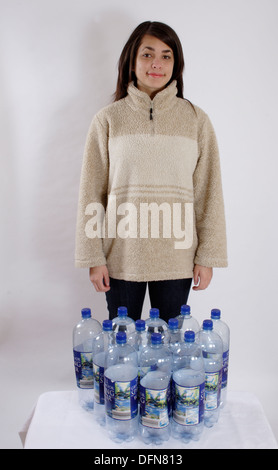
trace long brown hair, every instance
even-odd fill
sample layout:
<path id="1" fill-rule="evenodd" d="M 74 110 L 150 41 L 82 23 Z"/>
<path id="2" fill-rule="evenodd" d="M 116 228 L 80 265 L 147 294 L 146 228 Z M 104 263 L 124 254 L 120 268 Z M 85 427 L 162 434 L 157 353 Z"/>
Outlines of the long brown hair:
<path id="1" fill-rule="evenodd" d="M 174 64 L 173 73 L 171 79 L 167 85 L 174 80 L 177 80 L 178 97 L 183 98 L 183 78 L 184 60 L 182 46 L 178 37 L 174 30 L 169 26 L 160 22 L 155 22 L 147 21 L 142 23 L 133 31 L 123 49 L 118 64 L 118 77 L 116 91 L 114 95 L 114 101 L 117 101 L 127 96 L 127 92 L 128 84 L 132 81 L 134 81 L 136 86 L 136 77 L 134 71 L 136 55 L 144 36 L 148 34 L 157 38 L 166 44 L 172 49 L 174 56 Z"/>

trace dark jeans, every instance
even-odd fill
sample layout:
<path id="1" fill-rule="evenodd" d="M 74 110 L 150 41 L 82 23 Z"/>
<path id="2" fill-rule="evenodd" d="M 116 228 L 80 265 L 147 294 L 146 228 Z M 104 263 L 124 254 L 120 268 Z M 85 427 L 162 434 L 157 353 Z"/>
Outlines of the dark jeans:
<path id="1" fill-rule="evenodd" d="M 160 311 L 160 318 L 168 322 L 169 318 L 173 318 L 180 314 L 180 309 L 181 305 L 186 304 L 192 282 L 192 278 L 186 279 L 160 281 L 142 282 L 127 281 L 110 278 L 110 289 L 106 294 L 106 298 L 109 315 L 109 319 L 114 319 L 117 315 L 117 310 L 119 306 L 125 306 L 128 310 L 128 315 L 135 320 L 140 319 L 147 286 L 149 291 L 150 303 L 152 308 L 158 308 Z"/>

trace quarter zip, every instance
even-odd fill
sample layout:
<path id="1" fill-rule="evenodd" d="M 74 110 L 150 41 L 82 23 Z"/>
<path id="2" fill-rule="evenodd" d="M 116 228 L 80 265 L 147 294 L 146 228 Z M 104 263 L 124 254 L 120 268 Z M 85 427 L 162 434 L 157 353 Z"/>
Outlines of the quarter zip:
<path id="1" fill-rule="evenodd" d="M 149 96 L 148 94 L 140 90 L 135 86 L 133 82 L 129 83 L 128 89 L 128 93 L 125 99 L 126 99 L 130 107 L 136 112 L 140 109 L 144 111 L 148 120 L 153 124 L 156 119 L 156 113 L 162 111 L 172 108 L 175 104 L 177 92 L 177 83 L 175 80 L 163 90 L 157 93 L 153 100 Z"/>

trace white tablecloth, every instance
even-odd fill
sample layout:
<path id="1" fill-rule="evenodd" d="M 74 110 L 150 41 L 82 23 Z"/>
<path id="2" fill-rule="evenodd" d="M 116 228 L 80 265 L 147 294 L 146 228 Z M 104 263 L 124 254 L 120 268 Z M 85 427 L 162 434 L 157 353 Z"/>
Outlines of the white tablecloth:
<path id="1" fill-rule="evenodd" d="M 94 414 L 87 412 L 80 408 L 76 391 L 62 391 L 60 392 L 48 392 L 41 395 L 29 419 L 19 433 L 25 449 L 277 449 L 278 445 L 259 401 L 255 395 L 245 392 L 229 392 L 227 403 L 221 413 L 218 423 L 212 428 L 205 428 L 200 441 L 183 444 L 172 438 L 162 446 L 144 445 L 139 436 L 129 443 L 119 445 L 110 440 L 107 435 L 106 428 L 101 426 L 95 421 Z"/>

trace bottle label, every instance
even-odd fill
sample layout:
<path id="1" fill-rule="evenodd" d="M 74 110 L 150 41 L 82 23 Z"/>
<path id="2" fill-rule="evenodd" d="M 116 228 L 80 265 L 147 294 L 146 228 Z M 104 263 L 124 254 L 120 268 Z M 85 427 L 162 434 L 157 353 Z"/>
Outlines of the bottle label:
<path id="1" fill-rule="evenodd" d="M 229 350 L 228 350 L 223 353 L 223 360 L 222 377 L 222 389 L 226 387 L 227 387 L 228 374 L 229 356 Z"/>
<path id="2" fill-rule="evenodd" d="M 94 363 L 93 363 L 94 383 L 94 399 L 96 403 L 104 405 L 105 401 L 104 400 L 104 367 L 101 367 Z"/>
<path id="3" fill-rule="evenodd" d="M 178 384 L 173 380 L 173 420 L 179 424 L 186 426 L 197 425 L 203 420 L 204 414 L 205 384 L 205 382 L 198 386 L 190 387 L 185 387 Z"/>
<path id="4" fill-rule="evenodd" d="M 144 386 L 140 385 L 140 421 L 143 426 L 159 429 L 164 428 L 169 425 L 169 417 L 171 402 L 171 395 L 170 384 L 167 389 L 158 390 L 142 387 Z"/>
<path id="5" fill-rule="evenodd" d="M 135 418 L 138 412 L 138 402 L 137 395 L 138 379 L 137 375 L 132 381 L 113 381 L 104 375 L 104 384 L 105 406 L 106 414 L 110 417 L 114 419 L 121 420 L 127 420 Z"/>
<path id="6" fill-rule="evenodd" d="M 74 363 L 76 378 L 77 386 L 82 389 L 93 389 L 94 387 L 93 363 L 92 356 L 92 352 L 80 352 L 73 349 L 74 359 Z"/>
<path id="7" fill-rule="evenodd" d="M 205 392 L 205 410 L 207 411 L 211 411 L 218 408 L 220 403 L 221 389 L 221 382 L 222 370 L 219 371 L 214 373 L 206 373 Z"/>

